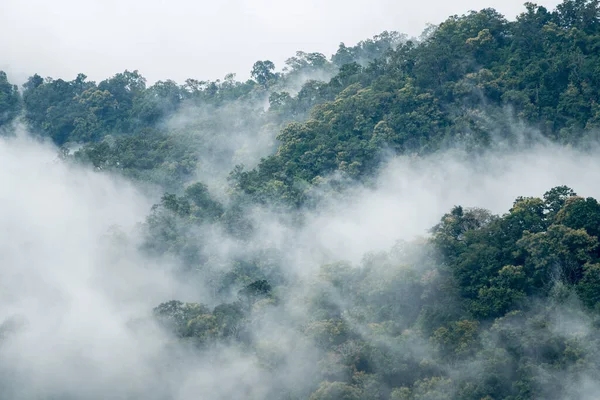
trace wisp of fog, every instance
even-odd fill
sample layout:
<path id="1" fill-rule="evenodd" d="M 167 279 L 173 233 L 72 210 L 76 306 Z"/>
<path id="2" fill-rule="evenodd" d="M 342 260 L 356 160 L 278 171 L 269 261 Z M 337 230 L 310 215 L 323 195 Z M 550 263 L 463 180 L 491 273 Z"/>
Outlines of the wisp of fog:
<path id="1" fill-rule="evenodd" d="M 253 333 L 286 357 L 285 369 L 269 371 L 260 359 L 231 345 L 210 350 L 201 357 L 193 357 L 194 350 L 176 346 L 170 337 L 145 318 L 157 303 L 180 297 L 192 301 L 210 298 L 201 285 L 192 287 L 168 272 L 171 260 L 151 259 L 137 251 L 135 225 L 143 221 L 155 199 L 147 198 L 131 183 L 119 177 L 95 172 L 90 168 L 66 164 L 57 159 L 57 149 L 21 133 L 15 138 L 0 138 L 0 225 L 4 228 L 0 242 L 0 321 L 4 321 L 0 335 L 0 385 L 4 398 L 101 399 L 149 398 L 192 399 L 265 398 L 274 385 L 300 385 L 311 375 L 318 348 L 302 339 L 293 328 L 307 317 L 301 305 L 293 303 L 298 293 L 313 290 L 307 282 L 323 263 L 346 260 L 357 266 L 366 253 L 388 251 L 399 240 L 409 241 L 424 234 L 454 205 L 487 207 L 495 213 L 508 209 L 517 195 L 539 196 L 549 187 L 566 184 L 589 195 L 599 195 L 595 182 L 600 173 L 600 161 L 592 153 L 545 143 L 526 150 L 489 151 L 473 160 L 457 150 L 426 158 L 397 157 L 391 160 L 370 187 L 358 186 L 308 216 L 301 228 L 289 228 L 266 210 L 259 214 L 258 228 L 247 246 L 274 248 L 286 251 L 286 268 L 300 278 L 295 289 L 283 297 L 284 308 L 267 312 Z M 215 244 L 228 240 L 215 234 Z M 219 256 L 227 258 L 227 248 Z"/>

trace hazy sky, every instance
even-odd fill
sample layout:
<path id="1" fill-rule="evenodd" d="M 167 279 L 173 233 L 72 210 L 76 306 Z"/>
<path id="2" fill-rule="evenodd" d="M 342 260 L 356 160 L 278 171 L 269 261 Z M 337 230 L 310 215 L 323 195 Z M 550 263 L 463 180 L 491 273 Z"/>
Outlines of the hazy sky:
<path id="1" fill-rule="evenodd" d="M 0 0 L 0 69 L 5 69 L 13 80 L 22 81 L 35 72 L 56 78 L 73 79 L 78 72 L 85 72 L 91 79 L 99 80 L 125 69 L 137 69 L 150 80 L 173 79 L 182 83 L 186 78 L 211 79 L 221 78 L 228 72 L 237 73 L 239 78 L 247 78 L 252 65 L 257 59 L 270 59 L 279 66 L 297 50 L 322 52 L 328 56 L 335 52 L 339 43 L 352 44 L 386 30 L 395 30 L 417 36 L 427 23 L 439 23 L 450 15 L 490 7 L 495 8 L 512 20 L 523 8 L 523 0 L 461 0 L 450 2 L 435 0 L 410 1 L 402 0 L 222 0 L 212 1 L 198 0 Z M 538 3 L 552 9 L 559 0 L 545 0 Z"/>

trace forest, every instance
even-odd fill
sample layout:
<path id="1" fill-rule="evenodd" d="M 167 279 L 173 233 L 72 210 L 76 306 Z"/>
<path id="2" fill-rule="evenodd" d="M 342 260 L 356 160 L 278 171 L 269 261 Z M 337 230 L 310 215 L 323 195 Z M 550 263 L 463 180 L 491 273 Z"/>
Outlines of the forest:
<path id="1" fill-rule="evenodd" d="M 256 61 L 246 82 L 231 74 L 213 82 L 188 78 L 183 85 L 168 79 L 149 85 L 139 71 L 123 71 L 96 83 L 80 72 L 71 82 L 35 74 L 19 86 L 0 71 L 0 150 L 1 180 L 16 183 L 20 173 L 32 180 L 34 203 L 16 196 L 20 189 L 0 189 L 0 223 L 8 233 L 0 247 L 0 260 L 8 265 L 19 255 L 14 267 L 0 267 L 0 396 L 16 400 L 131 399 L 444 400 L 595 399 L 600 391 L 600 207 L 597 180 L 600 119 L 600 1 L 565 0 L 553 10 L 528 2 L 514 21 L 489 8 L 451 17 L 415 38 L 389 30 L 349 47 L 342 42 L 334 55 L 297 51 L 280 70 L 269 60 Z M 44 312 L 30 304 L 35 297 L 52 299 Z M 17 224 L 12 205 L 27 215 Z M 70 349 L 52 354 L 50 346 Z"/>

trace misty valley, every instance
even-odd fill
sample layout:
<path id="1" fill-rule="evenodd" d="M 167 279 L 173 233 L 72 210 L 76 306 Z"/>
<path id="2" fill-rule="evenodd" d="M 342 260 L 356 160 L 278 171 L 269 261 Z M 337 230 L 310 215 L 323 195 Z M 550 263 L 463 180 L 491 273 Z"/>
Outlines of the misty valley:
<path id="1" fill-rule="evenodd" d="M 268 60 L 257 60 L 245 82 L 231 73 L 218 80 L 158 81 L 150 85 L 138 70 L 127 70 L 95 83 L 82 72 L 71 81 L 33 74 L 23 84 L 0 72 L 0 399 L 23 400 L 136 399 L 403 400 L 596 399 L 600 397 L 600 80 L 600 1 L 565 0 L 553 10 L 528 2 L 513 21 L 490 8 L 450 17 L 416 38 L 389 30 L 351 46 L 341 43 L 333 56 L 298 50 L 281 68 Z"/>

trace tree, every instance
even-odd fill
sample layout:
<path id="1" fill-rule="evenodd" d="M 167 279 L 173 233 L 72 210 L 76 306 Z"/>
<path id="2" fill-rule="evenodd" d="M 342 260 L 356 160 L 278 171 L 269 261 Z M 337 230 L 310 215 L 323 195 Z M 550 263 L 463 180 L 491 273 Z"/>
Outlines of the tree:
<path id="1" fill-rule="evenodd" d="M 596 263 L 594 264 L 588 264 L 584 265 L 583 270 L 584 270 L 582 279 L 577 285 L 576 289 L 578 294 L 584 303 L 589 307 L 593 309 L 599 310 L 600 306 L 600 264 Z"/>
<path id="2" fill-rule="evenodd" d="M 251 305 L 259 300 L 264 298 L 268 298 L 272 296 L 272 288 L 267 280 L 257 280 L 248 285 L 242 289 L 238 293 L 238 298 L 245 304 Z"/>
<path id="3" fill-rule="evenodd" d="M 554 188 L 548 191 L 544 194 L 543 198 L 545 202 L 545 210 L 547 214 L 547 218 L 552 219 L 556 216 L 557 213 L 561 210 L 568 198 L 578 195 L 569 187 L 563 185 Z"/>
<path id="4" fill-rule="evenodd" d="M 257 61 L 253 66 L 251 73 L 252 78 L 256 80 L 260 85 L 264 86 L 268 86 L 269 82 L 276 79 L 277 75 L 273 71 L 275 70 L 275 66 L 273 62 L 268 60 L 264 61 Z"/>
<path id="5" fill-rule="evenodd" d="M 300 51 L 297 51 L 295 57 L 292 57 L 286 60 L 285 63 L 291 70 L 291 72 L 298 72 L 303 71 L 312 72 L 317 71 L 326 67 L 329 63 L 327 59 L 323 54 L 319 53 L 308 53 Z"/>
<path id="6" fill-rule="evenodd" d="M 595 198 L 589 198 L 585 199 L 581 197 L 571 196 L 570 198 L 566 199 L 563 207 L 556 215 L 556 222 L 574 229 L 585 229 L 588 234 L 597 238 L 600 237 L 600 205 Z"/>
<path id="7" fill-rule="evenodd" d="M 189 186 L 185 190 L 185 198 L 191 202 L 192 206 L 190 211 L 197 219 L 204 220 L 213 221 L 220 217 L 224 212 L 223 207 L 220 203 L 214 200 L 208 191 L 208 188 L 203 183 L 198 182 Z"/>
<path id="8" fill-rule="evenodd" d="M 525 265 L 527 274 L 533 281 L 535 287 L 547 289 L 557 279 L 563 279 L 570 284 L 575 284 L 583 277 L 583 265 L 594 260 L 594 253 L 599 244 L 596 238 L 591 236 L 583 229 L 576 230 L 562 225 L 551 225 L 546 232 L 532 233 L 526 232 L 517 244 L 525 249 L 529 257 Z"/>
<path id="9" fill-rule="evenodd" d="M 130 131 L 132 125 L 130 120 L 132 107 L 135 99 L 143 94 L 146 89 L 146 80 L 137 70 L 131 71 L 126 70 L 122 73 L 118 73 L 112 77 L 103 81 L 98 84 L 98 89 L 108 91 L 114 98 L 117 102 L 118 106 L 115 117 L 118 121 L 116 128 L 126 131 Z"/>
<path id="10" fill-rule="evenodd" d="M 20 111 L 21 103 L 21 98 L 17 86 L 10 83 L 5 72 L 0 70 L 0 127 L 12 121 Z"/>
<path id="11" fill-rule="evenodd" d="M 76 117 L 74 123 L 74 128 L 70 135 L 69 140 L 82 143 L 87 142 L 96 141 L 106 134 L 111 131 L 115 124 L 116 120 L 115 112 L 118 108 L 118 104 L 110 92 L 106 91 L 101 91 L 95 88 L 91 88 L 84 91 L 78 98 L 79 107 L 81 108 L 81 116 Z"/>
<path id="12" fill-rule="evenodd" d="M 190 331 L 189 322 L 200 316 L 210 314 L 210 312 L 206 306 L 195 303 L 183 303 L 180 301 L 173 300 L 161 304 L 153 309 L 153 313 L 155 317 L 162 326 L 172 331 L 181 336 L 187 336 L 194 332 Z"/>

